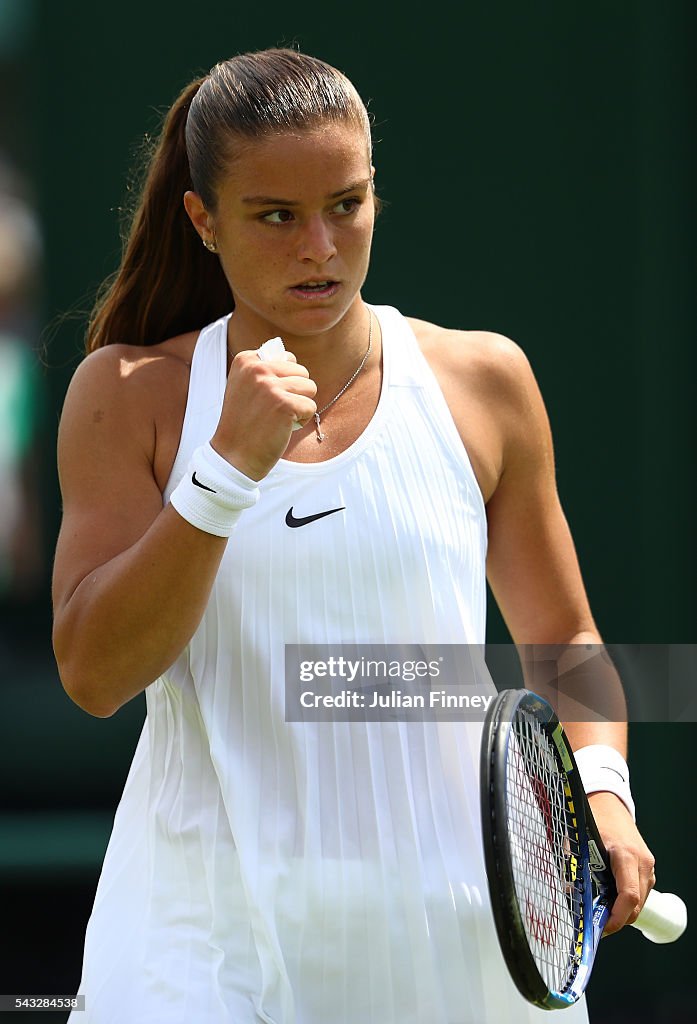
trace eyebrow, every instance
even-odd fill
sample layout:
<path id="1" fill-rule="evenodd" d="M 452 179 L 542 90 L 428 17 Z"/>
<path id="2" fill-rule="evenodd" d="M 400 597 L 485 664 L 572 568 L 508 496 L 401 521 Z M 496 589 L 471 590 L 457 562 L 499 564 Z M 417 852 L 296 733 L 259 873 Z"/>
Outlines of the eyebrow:
<path id="1" fill-rule="evenodd" d="M 298 201 L 285 199 L 263 195 L 255 195 L 241 198 L 242 203 L 249 205 L 267 205 L 289 207 L 301 205 Z M 346 187 L 330 194 L 325 198 L 330 199 L 338 198 L 353 191 L 365 188 L 370 185 L 371 178 L 367 178 L 353 183 Z"/>

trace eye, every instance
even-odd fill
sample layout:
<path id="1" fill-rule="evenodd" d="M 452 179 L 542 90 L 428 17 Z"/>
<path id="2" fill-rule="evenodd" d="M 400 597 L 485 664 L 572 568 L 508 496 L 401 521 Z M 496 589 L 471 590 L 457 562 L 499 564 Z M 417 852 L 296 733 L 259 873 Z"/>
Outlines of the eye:
<path id="1" fill-rule="evenodd" d="M 362 200 L 357 197 L 350 197 L 341 200 L 334 208 L 334 211 L 343 216 L 353 213 L 360 207 Z"/>
<path id="2" fill-rule="evenodd" d="M 263 222 L 277 225 L 287 223 L 291 220 L 293 216 L 290 210 L 282 209 L 280 210 L 275 210 L 262 215 L 260 218 Z"/>

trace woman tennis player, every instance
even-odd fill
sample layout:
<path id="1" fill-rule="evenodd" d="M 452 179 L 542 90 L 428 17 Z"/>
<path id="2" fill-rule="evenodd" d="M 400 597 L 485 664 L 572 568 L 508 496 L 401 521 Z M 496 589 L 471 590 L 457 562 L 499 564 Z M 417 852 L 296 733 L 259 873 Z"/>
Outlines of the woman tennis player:
<path id="1" fill-rule="evenodd" d="M 82 984 L 88 1024 L 398 1024 L 482 1024 L 542 1019 L 514 990 L 499 951 L 486 892 L 480 836 L 477 773 L 480 726 L 454 722 L 286 722 L 284 711 L 285 644 L 484 644 L 486 573 L 516 643 L 599 643 L 567 526 L 557 499 L 548 420 L 527 360 L 514 343 L 493 333 L 445 329 L 362 299 L 376 214 L 369 118 L 356 90 L 338 70 L 306 55 L 283 49 L 236 56 L 185 88 L 168 114 L 117 275 L 99 302 L 88 329 L 87 356 L 74 376 L 64 407 L 58 447 L 64 514 L 55 563 L 55 650 L 65 690 L 88 713 L 107 717 L 145 690 L 148 713 L 114 824 L 86 937 Z M 595 784 L 594 808 L 620 887 L 610 930 L 634 919 L 653 881 L 653 861 L 633 822 L 626 778 L 614 785 L 608 773 Z M 568 724 L 573 746 L 613 752 L 623 766 L 623 726 Z M 569 1021 L 587 1019 L 581 1004 L 567 1013 Z"/>

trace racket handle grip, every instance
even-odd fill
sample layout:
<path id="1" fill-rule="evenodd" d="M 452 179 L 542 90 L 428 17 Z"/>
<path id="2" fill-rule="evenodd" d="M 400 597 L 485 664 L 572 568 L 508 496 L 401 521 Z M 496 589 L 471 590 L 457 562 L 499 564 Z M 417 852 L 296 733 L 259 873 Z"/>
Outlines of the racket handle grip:
<path id="1" fill-rule="evenodd" d="M 687 925 L 687 909 L 683 900 L 675 894 L 658 892 L 652 889 L 638 917 L 633 926 L 642 932 L 644 936 L 652 942 L 661 944 L 676 941 L 683 933 Z"/>

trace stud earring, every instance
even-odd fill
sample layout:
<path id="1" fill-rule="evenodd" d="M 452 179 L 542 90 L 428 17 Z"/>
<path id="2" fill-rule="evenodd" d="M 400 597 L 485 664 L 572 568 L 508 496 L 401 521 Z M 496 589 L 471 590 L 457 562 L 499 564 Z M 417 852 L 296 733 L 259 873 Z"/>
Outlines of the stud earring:
<path id="1" fill-rule="evenodd" d="M 202 238 L 203 244 L 208 251 L 212 253 L 217 253 L 217 246 L 215 241 L 210 239 Z"/>

